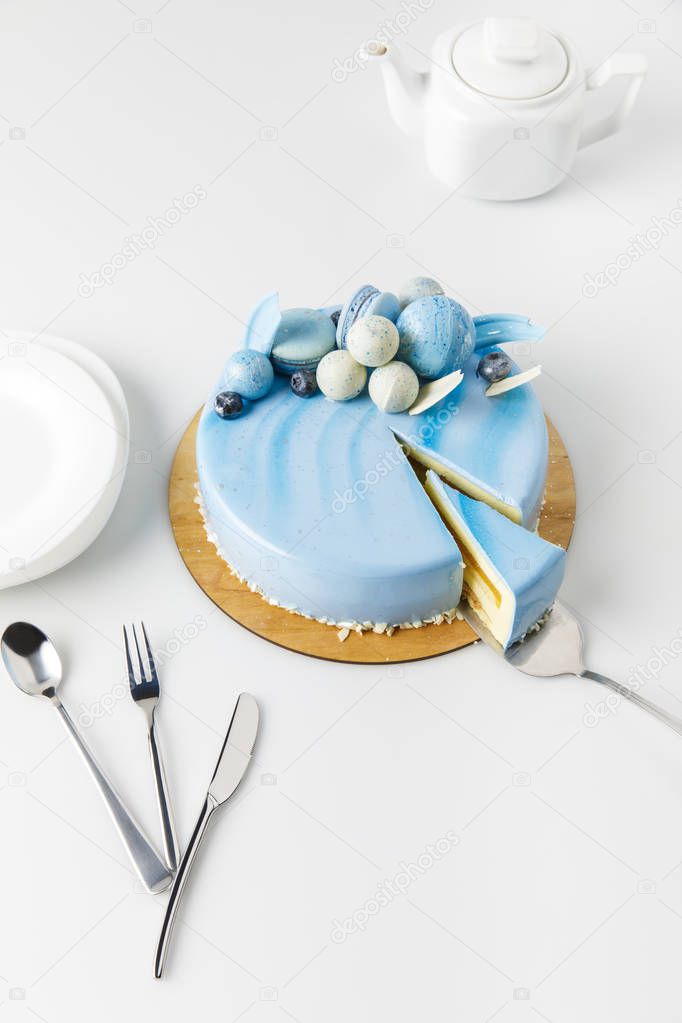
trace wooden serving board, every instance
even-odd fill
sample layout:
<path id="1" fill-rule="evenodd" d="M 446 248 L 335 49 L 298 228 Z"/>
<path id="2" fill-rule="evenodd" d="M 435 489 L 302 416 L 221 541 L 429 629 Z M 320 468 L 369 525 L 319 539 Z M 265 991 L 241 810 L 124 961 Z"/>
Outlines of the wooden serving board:
<path id="1" fill-rule="evenodd" d="M 197 476 L 195 453 L 195 439 L 201 409 L 183 435 L 174 458 L 169 485 L 169 507 L 171 524 L 179 551 L 188 569 L 202 590 L 231 618 L 259 636 L 292 651 L 333 661 L 370 664 L 405 662 L 434 656 L 461 648 L 475 641 L 475 635 L 463 621 L 398 630 L 390 637 L 369 632 L 360 635 L 352 631 L 344 642 L 339 641 L 337 628 L 313 621 L 271 605 L 235 577 L 207 539 L 201 514 L 195 501 Z M 575 485 L 570 460 L 559 435 L 548 418 L 549 444 L 549 465 L 545 501 L 538 530 L 544 538 L 567 548 L 572 535 L 575 517 Z"/>

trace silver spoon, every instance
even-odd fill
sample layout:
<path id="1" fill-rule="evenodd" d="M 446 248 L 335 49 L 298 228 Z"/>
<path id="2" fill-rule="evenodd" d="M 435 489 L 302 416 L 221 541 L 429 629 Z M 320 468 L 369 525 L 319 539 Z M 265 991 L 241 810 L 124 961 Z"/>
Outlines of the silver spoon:
<path id="1" fill-rule="evenodd" d="M 62 666 L 57 650 L 43 631 L 30 623 L 16 622 L 7 627 L 0 641 L 0 649 L 5 666 L 15 685 L 27 695 L 46 697 L 59 713 L 68 733 L 81 754 L 102 796 L 135 869 L 146 888 L 154 894 L 164 890 L 171 884 L 172 877 L 167 868 L 125 806 L 79 734 L 73 721 L 57 695 L 57 689 L 62 680 Z"/>

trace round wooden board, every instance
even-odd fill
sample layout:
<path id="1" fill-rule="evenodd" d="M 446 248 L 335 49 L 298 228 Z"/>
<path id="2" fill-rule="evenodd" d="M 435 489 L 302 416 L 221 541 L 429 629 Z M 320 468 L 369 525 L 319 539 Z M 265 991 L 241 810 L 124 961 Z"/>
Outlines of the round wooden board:
<path id="1" fill-rule="evenodd" d="M 353 632 L 341 643 L 336 628 L 313 621 L 271 605 L 235 577 L 207 539 L 202 517 L 195 502 L 197 477 L 195 453 L 195 438 L 201 409 L 183 435 L 174 458 L 169 485 L 169 503 L 170 519 L 179 551 L 188 569 L 202 590 L 230 617 L 258 636 L 295 652 L 333 661 L 370 664 L 406 662 L 434 656 L 461 648 L 475 641 L 475 635 L 463 621 L 412 629 L 397 630 L 391 637 L 368 632 L 361 635 Z M 562 441 L 551 422 L 547 419 L 549 435 L 549 466 L 545 499 L 538 532 L 545 538 L 567 549 L 573 530 L 575 515 L 575 485 L 570 461 Z"/>

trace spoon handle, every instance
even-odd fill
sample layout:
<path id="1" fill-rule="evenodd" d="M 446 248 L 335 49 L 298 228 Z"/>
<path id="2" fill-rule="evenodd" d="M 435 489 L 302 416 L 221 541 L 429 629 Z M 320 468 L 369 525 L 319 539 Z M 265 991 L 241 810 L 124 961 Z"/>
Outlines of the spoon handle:
<path id="1" fill-rule="evenodd" d="M 148 891 L 155 894 L 166 889 L 172 880 L 171 874 L 138 825 L 127 810 L 111 783 L 98 764 L 80 735 L 73 721 L 62 703 L 54 697 L 52 701 L 58 711 L 67 731 L 81 754 L 100 792 L 135 869 Z"/>
<path id="2" fill-rule="evenodd" d="M 587 670 L 583 670 L 580 677 L 585 677 L 604 685 L 616 692 L 621 696 L 645 710 L 667 725 L 682 736 L 682 720 L 641 696 L 634 690 L 601 674 Z"/>

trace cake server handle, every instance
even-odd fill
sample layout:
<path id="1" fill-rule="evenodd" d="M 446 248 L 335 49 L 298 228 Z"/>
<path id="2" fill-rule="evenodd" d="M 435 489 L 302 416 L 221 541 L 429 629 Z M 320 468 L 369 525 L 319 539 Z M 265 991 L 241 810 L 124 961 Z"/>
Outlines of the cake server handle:
<path id="1" fill-rule="evenodd" d="M 641 696 L 634 690 L 601 674 L 585 669 L 580 673 L 580 677 L 587 678 L 604 685 L 644 710 L 648 712 L 682 736 L 682 720 Z"/>
<path id="2" fill-rule="evenodd" d="M 161 978 L 163 971 L 173 928 L 181 897 L 188 879 L 190 870 L 211 817 L 219 803 L 208 793 L 185 852 L 182 858 L 173 882 L 159 939 L 156 952 L 154 972 L 156 979 Z"/>

